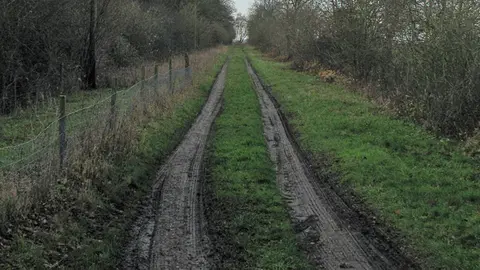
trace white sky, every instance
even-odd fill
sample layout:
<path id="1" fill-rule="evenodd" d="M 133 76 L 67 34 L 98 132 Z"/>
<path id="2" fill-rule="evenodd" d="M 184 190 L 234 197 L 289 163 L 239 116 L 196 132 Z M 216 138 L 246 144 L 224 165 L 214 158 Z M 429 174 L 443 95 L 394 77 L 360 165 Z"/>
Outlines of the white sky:
<path id="1" fill-rule="evenodd" d="M 237 10 L 237 14 L 239 12 L 246 16 L 248 15 L 248 10 L 252 4 L 253 4 L 254 0 L 234 0 L 235 6 Z"/>

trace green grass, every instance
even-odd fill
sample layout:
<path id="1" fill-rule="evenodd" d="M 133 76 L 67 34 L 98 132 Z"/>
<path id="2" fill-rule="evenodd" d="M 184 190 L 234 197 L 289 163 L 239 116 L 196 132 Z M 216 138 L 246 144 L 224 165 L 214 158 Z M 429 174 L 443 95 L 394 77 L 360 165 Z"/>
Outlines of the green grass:
<path id="1" fill-rule="evenodd" d="M 229 66 L 224 97 L 224 110 L 216 121 L 214 130 L 214 134 L 209 151 L 209 160 L 208 165 L 210 176 L 209 188 L 212 194 L 214 203 L 210 213 L 212 225 L 223 237 L 223 246 L 219 248 L 222 259 L 222 269 L 309 269 L 305 259 L 297 248 L 295 236 L 291 226 L 287 208 L 276 186 L 276 174 L 269 158 L 267 146 L 264 140 L 261 113 L 258 100 L 253 89 L 243 60 L 244 56 L 240 49 L 235 48 Z"/>
<path id="2" fill-rule="evenodd" d="M 400 231 L 418 254 L 421 262 L 425 268 L 460 269 L 478 269 L 480 261 L 480 173 L 478 161 L 466 157 L 453 145 L 428 133 L 423 129 L 407 121 L 395 118 L 358 94 L 353 93 L 340 86 L 323 83 L 316 77 L 288 70 L 287 64 L 272 62 L 261 57 L 258 52 L 249 49 L 253 64 L 265 81 L 272 86 L 272 90 L 299 136 L 299 143 L 304 150 L 313 153 L 315 161 L 320 163 L 325 155 L 330 156 L 334 164 L 332 169 L 341 174 L 342 183 L 351 187 L 366 202 L 367 206 L 379 213 L 385 222 Z"/>
<path id="3" fill-rule="evenodd" d="M 48 126 L 52 122 L 56 120 L 58 108 L 58 101 L 56 100 L 49 103 L 41 105 L 37 108 L 30 108 L 20 109 L 11 115 L 7 116 L 0 116 L 0 148 L 21 143 L 34 137 Z M 93 91 L 78 91 L 67 96 L 66 112 L 69 113 L 90 105 L 111 95 L 111 89 L 100 89 Z"/>
<path id="4" fill-rule="evenodd" d="M 115 269 L 120 267 L 122 252 L 130 224 L 137 215 L 138 206 L 143 198 L 151 192 L 151 185 L 159 165 L 173 150 L 181 140 L 195 119 L 206 99 L 216 74 L 220 69 L 226 57 L 225 53 L 219 57 L 215 66 L 211 72 L 203 75 L 199 89 L 179 98 L 171 110 L 153 120 L 145 126 L 139 127 L 141 135 L 139 139 L 137 149 L 117 162 L 103 181 L 104 187 L 90 190 L 84 199 L 75 198 L 73 206 L 67 199 L 72 190 L 58 190 L 57 193 L 65 192 L 61 198 L 66 201 L 66 208 L 54 202 L 48 202 L 59 207 L 52 210 L 51 216 L 47 216 L 48 223 L 33 235 L 21 229 L 15 236 L 9 248 L 0 249 L 0 269 L 46 269 L 58 262 L 58 267 L 68 269 Z M 23 224 L 23 227 L 32 227 L 37 230 L 38 224 Z"/>
<path id="5" fill-rule="evenodd" d="M 56 121 L 58 118 L 58 99 L 51 103 L 29 108 L 18 110 L 9 116 L 0 116 L 0 170 L 9 170 L 13 164 L 23 165 L 28 163 L 37 156 L 33 153 L 41 154 L 57 148 L 58 130 L 58 125 Z M 110 97 L 112 93 L 111 89 L 99 89 L 94 91 L 79 91 L 67 96 L 66 109 L 66 114 L 74 112 L 81 111 L 67 117 L 67 136 L 72 137 L 84 130 L 90 125 L 108 112 L 110 108 Z M 130 101 L 134 90 L 120 92 L 117 99 L 119 105 L 127 104 L 126 100 Z M 94 105 L 89 109 L 81 110 L 81 109 Z"/>
<path id="6" fill-rule="evenodd" d="M 33 153 L 43 153 L 54 150 L 58 147 L 58 124 L 57 122 L 59 114 L 58 109 L 59 100 L 53 100 L 48 104 L 44 104 L 34 107 L 19 109 L 8 116 L 0 116 L 0 169 L 9 169 L 14 164 L 23 165 L 28 163 L 37 156 Z M 80 91 L 74 92 L 67 96 L 66 101 L 66 131 L 67 137 L 74 137 L 97 122 L 105 119 L 108 115 L 111 109 L 111 101 L 112 89 L 100 89 L 89 91 Z M 138 97 L 141 90 L 139 83 L 127 89 L 120 89 L 117 91 L 116 104 L 117 111 L 121 115 L 125 113 L 136 97 Z M 147 88 L 147 91 L 153 91 L 153 88 Z"/>

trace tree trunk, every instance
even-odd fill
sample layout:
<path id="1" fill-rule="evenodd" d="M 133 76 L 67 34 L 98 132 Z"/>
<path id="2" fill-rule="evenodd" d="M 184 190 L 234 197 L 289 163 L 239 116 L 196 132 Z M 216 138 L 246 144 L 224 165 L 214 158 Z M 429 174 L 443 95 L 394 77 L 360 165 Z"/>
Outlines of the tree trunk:
<path id="1" fill-rule="evenodd" d="M 96 68 L 95 41 L 96 43 L 95 36 L 96 29 L 97 7 L 97 0 L 90 0 L 90 19 L 89 36 L 89 40 L 87 52 L 87 60 L 85 70 L 85 77 L 86 87 L 91 89 L 95 89 L 97 87 L 96 82 Z"/>

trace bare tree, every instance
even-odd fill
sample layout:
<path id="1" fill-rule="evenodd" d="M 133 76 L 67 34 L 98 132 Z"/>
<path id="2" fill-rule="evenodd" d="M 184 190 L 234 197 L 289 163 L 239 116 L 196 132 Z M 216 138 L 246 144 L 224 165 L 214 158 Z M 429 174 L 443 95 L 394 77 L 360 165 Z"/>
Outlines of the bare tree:
<path id="1" fill-rule="evenodd" d="M 238 13 L 235 19 L 235 23 L 236 39 L 239 43 L 243 43 L 245 42 L 247 37 L 248 37 L 247 24 L 247 18 L 243 15 L 240 13 Z"/>
<path id="2" fill-rule="evenodd" d="M 189 0 L 176 1 L 130 0 L 115 0 L 115 6 L 111 0 L 91 0 L 87 1 L 69 0 L 24 0 L 20 1 L 0 0 L 0 36 L 0 114 L 6 114 L 18 107 L 29 106 L 53 97 L 59 93 L 58 89 L 63 81 L 64 88 L 75 90 L 82 88 L 91 89 L 104 86 L 108 83 L 107 77 L 117 70 L 137 65 L 146 59 L 164 59 L 169 53 L 169 47 L 175 54 L 186 53 L 194 49 L 202 49 L 222 43 L 229 44 L 235 37 L 233 10 L 230 1 L 222 0 L 197 1 Z M 170 28 L 168 22 L 175 22 Z"/>
<path id="3" fill-rule="evenodd" d="M 345 0 L 256 0 L 248 21 L 248 32 L 249 42 L 264 50 L 280 55 L 294 61 L 296 69 L 306 67 L 309 61 L 321 62 L 324 66 L 341 71 L 353 77 L 359 82 L 372 85 L 376 92 L 395 106 L 397 111 L 413 118 L 435 131 L 454 136 L 464 136 L 474 131 L 480 120 L 480 81 L 476 75 L 480 69 L 480 4 L 476 1 L 442 0 L 383 0 L 367 1 Z"/>
<path id="4" fill-rule="evenodd" d="M 97 0 L 90 0 L 90 17 L 88 45 L 87 52 L 87 58 L 85 68 L 85 84 L 87 88 L 94 89 L 97 87 L 96 80 L 96 52 L 95 54 L 96 46 L 96 41 L 95 37 L 96 35 L 97 13 Z"/>

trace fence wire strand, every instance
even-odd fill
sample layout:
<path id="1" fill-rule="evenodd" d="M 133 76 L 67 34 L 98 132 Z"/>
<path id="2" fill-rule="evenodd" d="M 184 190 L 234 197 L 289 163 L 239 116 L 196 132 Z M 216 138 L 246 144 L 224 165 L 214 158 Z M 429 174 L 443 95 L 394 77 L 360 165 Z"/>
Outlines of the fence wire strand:
<path id="1" fill-rule="evenodd" d="M 131 117 L 135 110 L 146 110 L 151 106 L 155 105 L 157 101 L 166 95 L 171 94 L 169 90 L 170 84 L 169 72 L 155 75 L 138 82 L 126 89 L 114 92 L 99 100 L 74 111 L 67 113 L 65 117 L 66 125 L 67 150 L 71 152 L 77 148 L 81 147 L 80 143 L 85 134 L 96 134 L 96 137 L 101 137 L 107 128 L 113 128 L 108 125 L 121 126 L 127 119 L 125 118 Z M 21 169 L 27 167 L 31 163 L 37 161 L 32 158 L 37 157 L 45 161 L 49 160 L 53 164 L 57 165 L 59 157 L 54 154 L 58 152 L 60 142 L 59 137 L 59 118 L 57 109 L 56 120 L 49 123 L 38 133 L 30 139 L 15 145 L 8 145 L 0 148 L 0 177 L 10 174 L 17 175 L 27 174 L 32 173 Z M 191 83 L 191 68 L 172 69 L 172 82 L 175 92 L 180 91 Z M 116 95 L 116 103 L 112 104 L 112 97 Z M 45 153 L 44 157 L 41 153 Z"/>

